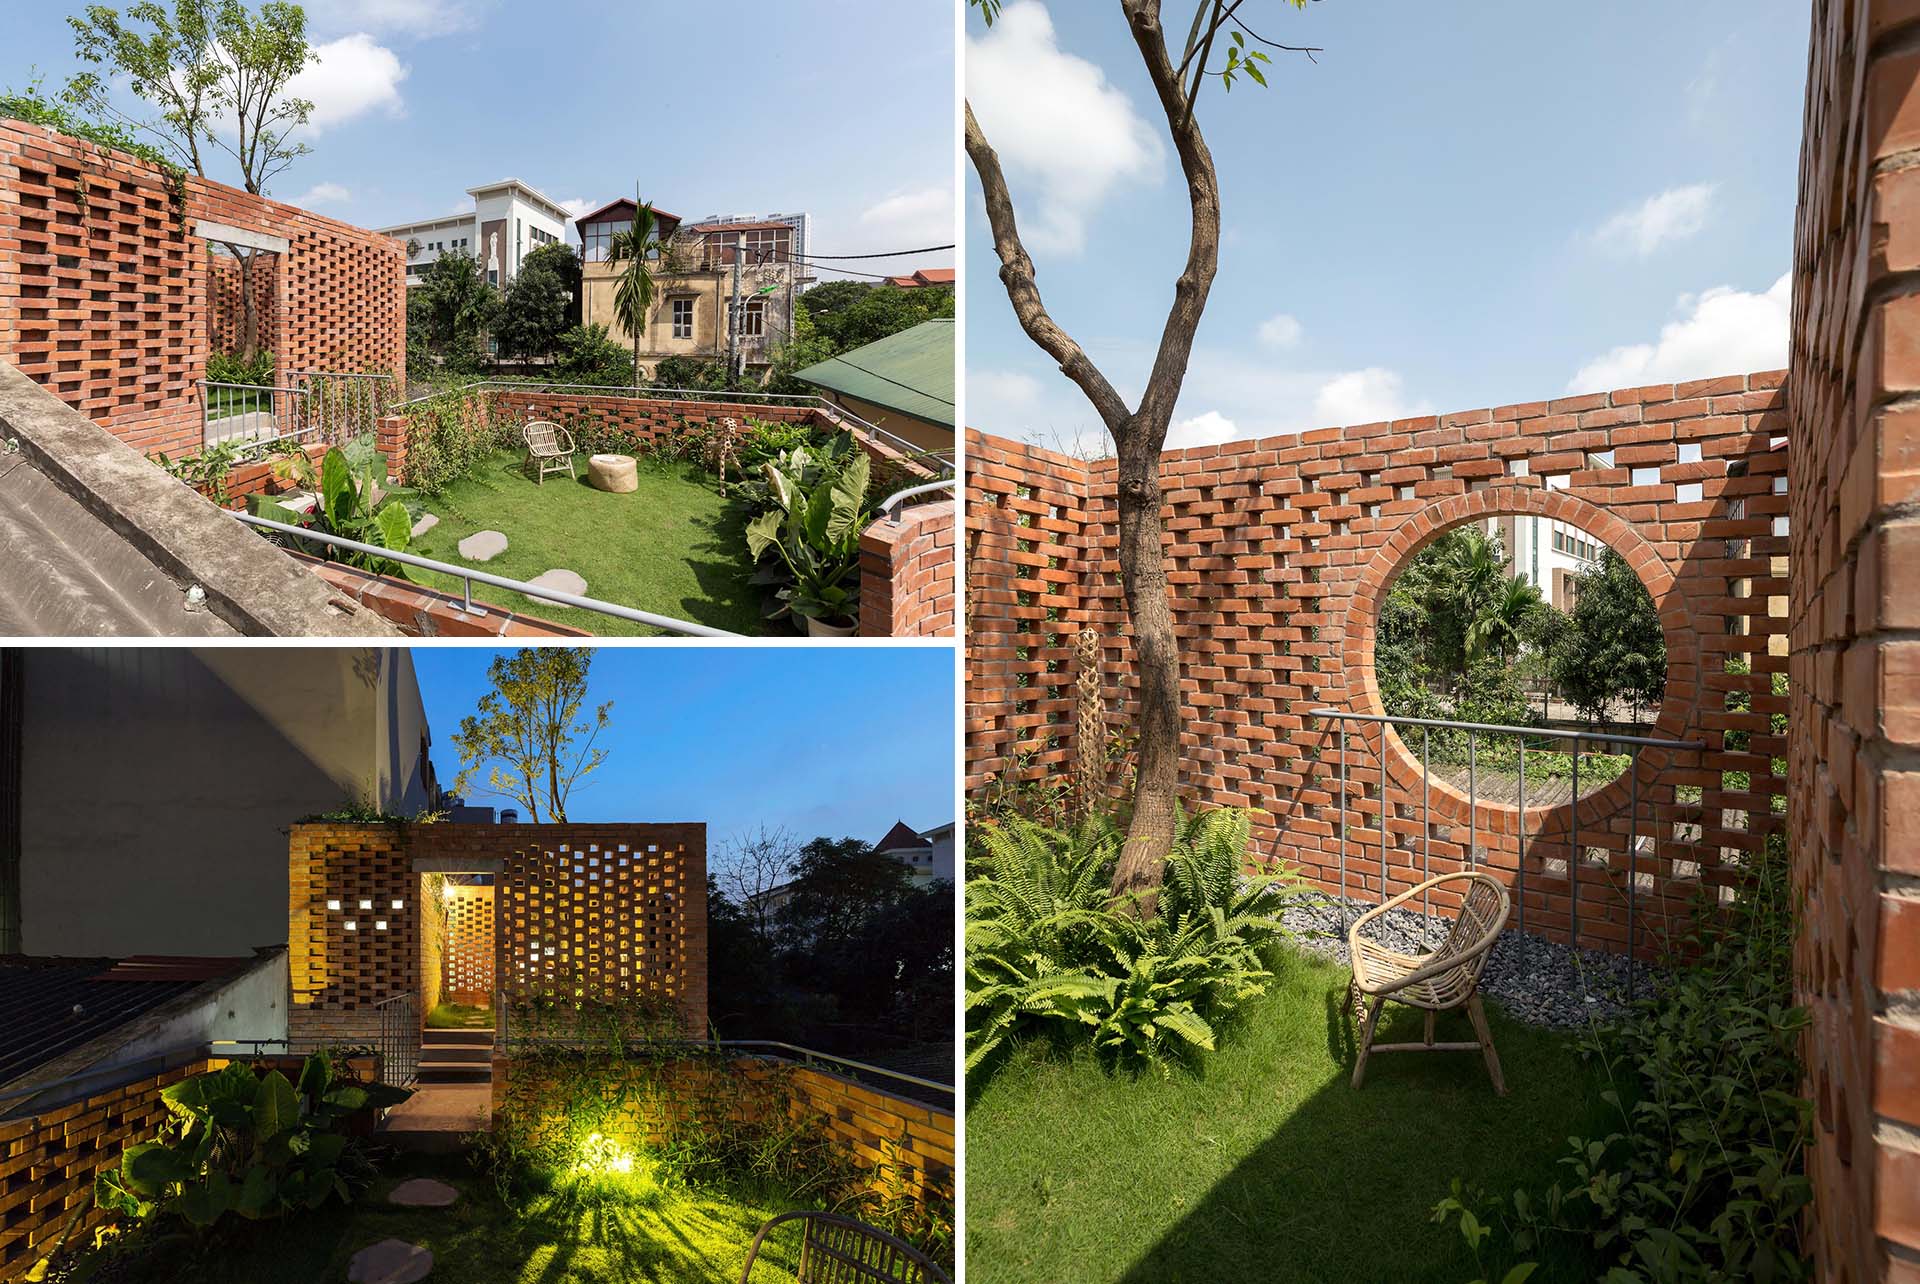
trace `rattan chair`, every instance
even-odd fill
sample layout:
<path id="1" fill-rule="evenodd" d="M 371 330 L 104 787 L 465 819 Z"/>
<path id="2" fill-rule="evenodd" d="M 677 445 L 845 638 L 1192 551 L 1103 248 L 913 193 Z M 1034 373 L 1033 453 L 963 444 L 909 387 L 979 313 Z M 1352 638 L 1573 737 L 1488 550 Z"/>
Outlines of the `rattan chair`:
<path id="1" fill-rule="evenodd" d="M 1432 878 L 1360 916 L 1347 931 L 1353 971 L 1352 990 L 1372 999 L 1366 1011 L 1352 1083 L 1354 1090 L 1362 1086 L 1369 1054 L 1375 1051 L 1481 1051 L 1496 1094 L 1507 1093 L 1499 1061 L 1476 987 L 1493 944 L 1508 920 L 1510 900 L 1500 880 L 1480 872 L 1457 872 Z M 1369 922 L 1434 889 L 1463 884 L 1460 911 L 1440 949 L 1426 954 L 1404 955 L 1363 934 Z M 1421 1043 L 1373 1044 L 1378 1018 L 1387 999 L 1425 1010 L 1425 1038 Z M 1464 1007 L 1476 1032 L 1477 1042 L 1434 1042 L 1437 1013 Z"/>
<path id="2" fill-rule="evenodd" d="M 741 1277 L 741 1284 L 748 1284 L 756 1261 L 770 1233 L 787 1221 L 800 1221 L 803 1225 L 798 1265 L 793 1277 L 801 1284 L 952 1284 L 949 1276 L 921 1252 L 892 1234 L 839 1214 L 815 1211 L 796 1211 L 775 1216 L 761 1227 L 751 1247 Z"/>
<path id="3" fill-rule="evenodd" d="M 545 475 L 563 470 L 577 480 L 572 460 L 576 449 L 573 438 L 567 430 L 554 423 L 546 421 L 532 421 L 522 430 L 527 450 L 527 461 L 538 468 L 537 483 L 543 485 Z"/>

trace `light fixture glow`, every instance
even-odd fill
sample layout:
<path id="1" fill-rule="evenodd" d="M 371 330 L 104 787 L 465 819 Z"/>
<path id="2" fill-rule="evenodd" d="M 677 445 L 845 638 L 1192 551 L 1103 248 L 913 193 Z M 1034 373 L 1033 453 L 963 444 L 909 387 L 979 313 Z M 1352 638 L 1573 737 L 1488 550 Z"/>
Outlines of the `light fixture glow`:
<path id="1" fill-rule="evenodd" d="M 597 1132 L 591 1134 L 582 1145 L 579 1159 L 572 1168 L 574 1172 L 585 1175 L 614 1174 L 631 1174 L 634 1168 L 635 1158 L 631 1151 L 613 1140 Z"/>
<path id="2" fill-rule="evenodd" d="M 387 930 L 388 925 L 387 920 L 376 920 L 375 925 L 375 930 L 382 931 Z"/>
<path id="3" fill-rule="evenodd" d="M 396 911 L 405 908 L 402 899 L 394 899 L 391 903 L 391 908 Z"/>
<path id="4" fill-rule="evenodd" d="M 330 911 L 337 911 L 341 909 L 342 903 L 338 900 L 328 900 L 325 907 Z"/>
<path id="5" fill-rule="evenodd" d="M 357 931 L 358 925 L 356 920 L 347 920 L 344 925 L 346 931 Z"/>
<path id="6" fill-rule="evenodd" d="M 372 901 L 369 899 L 363 899 L 359 901 L 359 908 L 363 910 L 370 910 L 372 907 Z"/>

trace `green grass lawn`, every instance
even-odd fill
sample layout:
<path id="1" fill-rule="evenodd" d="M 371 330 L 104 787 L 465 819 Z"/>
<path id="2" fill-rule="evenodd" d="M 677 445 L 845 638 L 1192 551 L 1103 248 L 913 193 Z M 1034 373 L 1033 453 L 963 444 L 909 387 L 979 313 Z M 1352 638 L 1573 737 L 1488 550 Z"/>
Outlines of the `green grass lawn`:
<path id="1" fill-rule="evenodd" d="M 473 1029 L 490 1028 L 494 1025 L 494 1014 L 489 1007 L 443 1002 L 434 1007 L 428 1014 L 425 1023 L 427 1028 Z"/>
<path id="2" fill-rule="evenodd" d="M 739 519 L 698 465 L 642 460 L 638 472 L 639 490 L 628 494 L 606 494 L 586 484 L 586 456 L 576 457 L 579 481 L 551 475 L 539 486 L 523 467 L 524 452 L 513 450 L 496 453 L 437 497 L 415 496 L 412 502 L 441 518 L 439 524 L 408 548 L 415 554 L 519 580 L 531 580 L 551 569 L 571 569 L 587 580 L 586 596 L 752 636 L 766 632 Z M 475 585 L 476 598 L 604 635 L 652 635 L 657 631 L 612 616 L 561 606 L 490 586 Z M 460 557 L 457 546 L 462 538 L 489 528 L 507 535 L 509 548 L 483 565 Z M 422 584 L 459 594 L 458 578 L 417 569 L 411 572 Z"/>
<path id="3" fill-rule="evenodd" d="M 500 1204 L 491 1185 L 460 1158 L 409 1157 L 395 1161 L 355 1207 L 334 1204 L 267 1224 L 238 1223 L 222 1231 L 222 1242 L 157 1254 L 138 1266 L 115 1262 L 97 1277 L 108 1284 L 262 1284 L 333 1284 L 346 1278 L 349 1259 L 361 1248 L 390 1237 L 425 1246 L 435 1257 L 431 1279 L 471 1284 L 687 1284 L 737 1280 L 759 1224 L 791 1205 L 773 1197 L 650 1189 L 635 1197 L 594 1198 L 578 1191 L 537 1197 L 517 1213 Z M 400 1180 L 417 1175 L 435 1176 L 462 1189 L 462 1200 L 447 1210 L 412 1210 L 389 1207 L 383 1197 Z M 790 1281 L 793 1252 L 784 1239 L 755 1267 L 754 1280 Z"/>
<path id="4" fill-rule="evenodd" d="M 1340 1016 L 1347 970 L 1317 959 L 1291 955 L 1269 990 L 1196 1068 L 1133 1076 L 1109 1072 L 1084 1053 L 1066 1059 L 1031 1044 L 1015 1052 L 984 1085 L 973 1085 L 967 1122 L 965 1259 L 971 1284 L 1056 1284 L 1271 1281 L 1437 1281 L 1460 1284 L 1477 1276 L 1456 1228 L 1434 1226 L 1428 1216 L 1456 1175 L 1498 1192 L 1550 1179 L 1569 1136 L 1585 1127 L 1596 1087 L 1568 1037 L 1509 1022 L 1489 1004 L 1492 1028 L 1511 1095 L 1496 1098 L 1476 1053 L 1386 1053 L 1371 1058 L 1365 1088 L 1349 1089 L 1356 1026 Z M 1385 1040 L 1419 1039 L 1420 1014 L 1398 1006 Z M 1463 1014 L 1441 1018 L 1440 1040 L 1471 1039 Z"/>

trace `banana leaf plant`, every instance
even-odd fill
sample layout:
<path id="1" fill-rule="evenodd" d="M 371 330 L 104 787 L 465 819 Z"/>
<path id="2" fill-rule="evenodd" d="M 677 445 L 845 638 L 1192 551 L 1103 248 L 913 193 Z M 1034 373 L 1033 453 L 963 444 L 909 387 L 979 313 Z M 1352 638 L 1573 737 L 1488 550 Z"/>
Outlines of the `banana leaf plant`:
<path id="1" fill-rule="evenodd" d="M 412 1096 L 410 1091 L 378 1083 L 364 1084 L 336 1077 L 324 1052 L 307 1057 L 295 1084 L 277 1069 L 261 1074 L 241 1061 L 172 1085 L 161 1094 L 170 1116 L 155 1139 L 127 1147 L 118 1166 L 99 1173 L 95 1185 L 96 1206 L 143 1223 L 177 1218 L 196 1228 L 211 1227 L 230 1214 L 259 1221 L 321 1206 L 330 1198 L 353 1199 L 345 1162 L 350 1141 L 340 1125 L 365 1110 L 390 1108 Z"/>
<path id="2" fill-rule="evenodd" d="M 772 506 L 750 522 L 745 532 L 750 554 L 757 563 L 771 552 L 776 556 L 768 571 L 788 581 L 777 593 L 778 605 L 769 618 L 781 618 L 791 613 L 837 627 L 849 624 L 858 614 L 859 535 L 873 518 L 868 499 L 871 460 L 860 451 L 842 466 L 829 466 L 806 447 L 798 447 L 763 465 Z"/>
<path id="3" fill-rule="evenodd" d="M 304 451 L 294 451 L 274 464 L 275 475 L 288 479 L 317 496 L 313 511 L 305 512 L 288 506 L 271 496 L 256 493 L 248 497 L 249 509 L 255 516 L 400 552 L 410 544 L 413 519 L 397 488 L 387 491 L 376 508 L 375 497 L 381 495 L 387 471 L 386 457 L 370 446 L 356 444 L 348 450 L 330 446 L 317 467 Z M 378 573 L 407 578 L 402 564 L 375 555 L 325 546 L 325 557 Z"/>

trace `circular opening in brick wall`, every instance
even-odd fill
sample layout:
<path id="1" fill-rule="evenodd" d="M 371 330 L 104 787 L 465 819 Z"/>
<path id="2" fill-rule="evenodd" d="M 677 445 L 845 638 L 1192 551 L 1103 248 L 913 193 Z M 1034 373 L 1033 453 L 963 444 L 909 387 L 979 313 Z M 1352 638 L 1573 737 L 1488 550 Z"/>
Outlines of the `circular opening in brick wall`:
<path id="1" fill-rule="evenodd" d="M 1481 491 L 1408 519 L 1364 574 L 1346 658 L 1357 711 L 1437 720 L 1674 738 L 1685 712 L 1669 680 L 1678 647 L 1682 662 L 1692 656 L 1671 573 L 1631 527 L 1604 511 L 1557 493 L 1534 490 L 1507 496 Z M 1525 743 L 1524 801 L 1530 812 L 1626 790 L 1630 758 L 1623 746 L 1551 738 L 1404 725 L 1389 732 L 1388 765 L 1402 786 L 1428 791 L 1441 811 L 1463 813 L 1470 795 L 1484 807 L 1512 811 L 1523 798 L 1520 744 Z"/>

